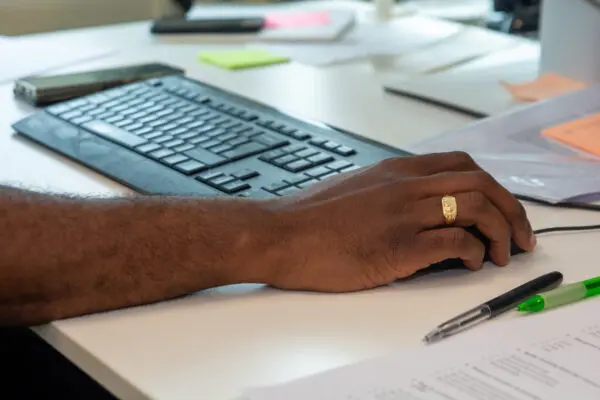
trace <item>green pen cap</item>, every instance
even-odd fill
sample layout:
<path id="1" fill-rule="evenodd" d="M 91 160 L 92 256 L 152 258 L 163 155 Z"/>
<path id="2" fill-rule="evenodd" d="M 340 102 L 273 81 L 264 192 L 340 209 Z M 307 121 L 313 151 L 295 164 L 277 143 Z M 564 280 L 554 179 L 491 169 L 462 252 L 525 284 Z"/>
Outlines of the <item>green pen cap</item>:
<path id="1" fill-rule="evenodd" d="M 518 305 L 518 311 L 523 312 L 537 312 L 542 311 L 545 307 L 545 302 L 542 296 L 535 296 L 526 300 Z"/>

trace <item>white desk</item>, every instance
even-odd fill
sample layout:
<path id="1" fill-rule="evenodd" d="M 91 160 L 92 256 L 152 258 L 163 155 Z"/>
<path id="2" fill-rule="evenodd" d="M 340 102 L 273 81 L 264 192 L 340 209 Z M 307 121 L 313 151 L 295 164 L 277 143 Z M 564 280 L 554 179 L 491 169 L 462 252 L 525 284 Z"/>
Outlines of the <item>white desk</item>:
<path id="1" fill-rule="evenodd" d="M 53 323 L 36 329 L 42 337 L 120 398 L 172 400 L 191 399 L 230 400 L 248 386 L 273 384 L 389 352 L 406 346 L 419 345 L 422 335 L 442 320 L 494 295 L 550 270 L 562 270 L 569 281 L 598 275 L 595 245 L 600 237 L 599 232 L 541 237 L 537 253 L 516 258 L 510 266 L 503 269 L 490 266 L 477 273 L 448 273 L 361 293 L 337 295 L 281 292 L 253 285 L 211 290 L 176 301 Z M 76 42 L 115 43 L 127 41 L 128 50 L 112 57 L 78 66 L 82 68 L 113 65 L 143 59 L 165 60 L 185 67 L 190 76 L 310 118 L 327 122 L 399 147 L 410 140 L 431 135 L 468 123 L 470 119 L 462 115 L 383 93 L 374 76 L 332 68 L 321 70 L 291 64 L 232 73 L 195 63 L 198 48 L 193 46 L 173 48 L 158 46 L 145 50 L 139 45 L 149 43 L 143 23 L 60 35 L 66 46 Z M 12 100 L 10 85 L 0 88 L 0 182 L 10 181 L 75 193 L 120 193 L 126 189 L 75 164 L 12 136 L 9 124 L 32 110 Z M 571 211 L 558 211 L 535 206 L 529 208 L 534 227 L 595 222 L 600 224 L 600 215 Z M 429 312 L 417 312 L 415 305 Z"/>

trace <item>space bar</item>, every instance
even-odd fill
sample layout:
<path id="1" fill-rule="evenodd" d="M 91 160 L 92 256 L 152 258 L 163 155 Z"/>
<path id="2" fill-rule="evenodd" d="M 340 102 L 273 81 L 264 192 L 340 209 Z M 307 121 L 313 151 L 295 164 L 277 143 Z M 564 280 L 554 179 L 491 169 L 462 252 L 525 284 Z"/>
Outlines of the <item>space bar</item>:
<path id="1" fill-rule="evenodd" d="M 130 148 L 146 143 L 146 140 L 114 126 L 101 121 L 95 120 L 82 125 L 82 127 L 95 133 L 109 140 L 113 141 Z"/>

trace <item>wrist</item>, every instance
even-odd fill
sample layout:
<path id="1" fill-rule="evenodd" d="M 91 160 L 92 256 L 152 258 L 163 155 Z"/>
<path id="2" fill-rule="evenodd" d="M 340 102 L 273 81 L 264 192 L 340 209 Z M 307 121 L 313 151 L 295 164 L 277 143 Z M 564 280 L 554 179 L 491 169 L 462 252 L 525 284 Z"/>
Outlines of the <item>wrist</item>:
<path id="1" fill-rule="evenodd" d="M 231 266 L 230 279 L 235 283 L 256 283 L 272 285 L 280 274 L 291 267 L 290 263 L 294 260 L 293 253 L 293 238 L 298 228 L 282 210 L 274 206 L 274 202 L 267 200 L 250 200 L 246 204 L 249 208 L 242 212 L 245 222 L 243 228 L 239 230 L 235 236 L 234 253 L 234 261 Z"/>

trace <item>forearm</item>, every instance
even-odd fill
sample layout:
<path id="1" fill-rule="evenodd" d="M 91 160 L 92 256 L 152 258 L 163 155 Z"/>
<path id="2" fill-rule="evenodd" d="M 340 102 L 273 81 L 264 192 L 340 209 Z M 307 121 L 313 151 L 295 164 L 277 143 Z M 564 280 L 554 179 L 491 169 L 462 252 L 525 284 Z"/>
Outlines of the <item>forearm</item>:
<path id="1" fill-rule="evenodd" d="M 269 254 L 260 250 L 270 247 L 270 238 L 264 235 L 254 235 L 253 229 L 265 223 L 264 211 L 258 202 L 247 201 L 142 197 L 104 199 L 85 199 L 56 196 L 0 187 L 0 325 L 37 324 L 52 320 L 158 301 L 183 295 L 207 288 L 243 282 L 260 282 L 265 280 L 260 269 L 249 263 L 256 254 Z"/>

